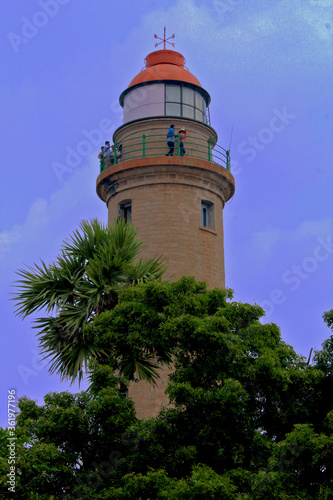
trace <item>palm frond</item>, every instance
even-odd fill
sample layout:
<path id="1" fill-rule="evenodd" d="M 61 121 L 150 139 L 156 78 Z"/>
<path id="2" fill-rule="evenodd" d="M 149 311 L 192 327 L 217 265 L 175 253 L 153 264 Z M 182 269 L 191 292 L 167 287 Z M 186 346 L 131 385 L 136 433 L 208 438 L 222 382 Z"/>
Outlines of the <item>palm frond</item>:
<path id="1" fill-rule="evenodd" d="M 39 318 L 38 325 L 41 330 L 38 335 L 40 341 L 41 353 L 44 355 L 43 360 L 47 360 L 49 364 L 49 372 L 58 374 L 63 379 L 68 379 L 72 383 L 77 379 L 80 381 L 87 370 L 89 360 L 93 359 L 100 360 L 106 356 L 106 351 L 101 348 L 97 348 L 87 340 L 82 331 L 76 333 L 74 337 L 72 333 L 66 330 L 66 324 L 61 322 L 58 318 Z"/>
<path id="2" fill-rule="evenodd" d="M 162 259 L 137 259 L 143 244 L 138 238 L 136 230 L 132 225 L 119 220 L 109 227 L 94 220 L 82 220 L 80 225 L 64 243 L 57 259 L 48 266 L 43 262 L 16 272 L 20 278 L 16 283 L 18 291 L 13 297 L 17 304 L 16 314 L 23 317 L 40 310 L 45 309 L 49 317 L 36 320 L 34 327 L 39 329 L 40 342 L 46 358 L 50 358 L 50 372 L 60 374 L 62 378 L 82 379 L 83 367 L 89 360 L 101 355 L 102 351 L 88 343 L 82 332 L 85 324 L 89 323 L 100 313 L 115 306 L 118 294 L 125 286 L 160 278 L 167 267 Z M 139 360 L 134 361 L 133 368 L 126 368 L 128 374 L 137 373 L 143 378 L 154 380 L 157 376 L 154 370 L 157 366 L 150 353 L 144 355 L 140 354 Z"/>
<path id="3" fill-rule="evenodd" d="M 73 281 L 64 275 L 62 277 L 53 264 L 48 268 L 42 260 L 40 265 L 36 264 L 32 267 L 18 270 L 17 273 L 22 279 L 16 281 L 18 292 L 13 299 L 17 302 L 18 306 L 16 310 L 16 314 L 24 317 L 36 311 L 44 308 L 49 312 L 63 304 L 67 299 L 75 294 Z"/>
<path id="4" fill-rule="evenodd" d="M 164 260 L 161 256 L 156 259 L 148 259 L 142 258 L 137 262 L 127 268 L 127 275 L 128 283 L 134 284 L 141 283 L 145 283 L 149 281 L 161 278 L 165 271 L 167 267 L 165 259 Z"/>
<path id="5" fill-rule="evenodd" d="M 64 242 L 62 248 L 62 253 L 66 255 L 72 255 L 82 263 L 89 260 L 94 254 L 95 250 L 100 244 L 106 240 L 107 236 L 107 226 L 101 223 L 96 219 L 89 220 L 91 221 L 83 220 L 79 223 L 79 229 L 74 231 Z"/>
<path id="6" fill-rule="evenodd" d="M 138 352 L 136 353 L 131 353 L 123 357 L 120 366 L 120 374 L 129 380 L 145 380 L 151 384 L 155 385 L 160 377 L 158 372 L 159 366 L 154 356 L 150 354 L 143 352 Z"/>

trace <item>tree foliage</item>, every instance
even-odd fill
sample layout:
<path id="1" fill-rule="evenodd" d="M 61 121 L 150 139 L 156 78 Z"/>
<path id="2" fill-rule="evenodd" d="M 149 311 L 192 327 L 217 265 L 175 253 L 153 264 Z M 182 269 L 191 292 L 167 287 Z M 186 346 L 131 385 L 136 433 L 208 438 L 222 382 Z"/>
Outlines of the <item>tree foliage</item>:
<path id="1" fill-rule="evenodd" d="M 101 312 L 111 309 L 117 304 L 119 293 L 125 286 L 160 278 L 166 268 L 161 259 L 138 259 L 143 243 L 136 237 L 136 229 L 122 220 L 117 221 L 111 226 L 105 226 L 95 220 L 80 222 L 80 230 L 76 230 L 63 245 L 62 249 L 55 262 L 47 266 L 44 262 L 18 271 L 20 278 L 17 282 L 18 290 L 14 298 L 17 303 L 17 314 L 23 317 L 45 309 L 49 316 L 35 319 L 35 327 L 39 330 L 38 334 L 43 353 L 50 361 L 50 372 L 74 381 L 77 377 L 80 381 L 90 359 L 100 360 L 105 353 L 102 346 L 98 351 L 95 346 L 90 344 L 84 333 L 84 326 L 92 322 Z M 152 372 L 151 365 L 146 372 L 142 369 L 141 374 Z"/>
<path id="2" fill-rule="evenodd" d="M 16 498 L 75 498 L 132 500 L 137 499 L 227 499 L 251 500 L 284 499 L 333 499 L 333 427 L 332 372 L 328 359 L 332 355 L 331 342 L 326 342 L 310 364 L 282 341 L 279 329 L 275 324 L 261 324 L 263 311 L 259 306 L 233 302 L 231 290 L 207 290 L 206 285 L 184 277 L 178 282 L 169 284 L 155 281 L 121 290 L 118 303 L 112 310 L 103 311 L 84 327 L 84 333 L 96 350 L 103 346 L 108 355 L 92 367 L 90 392 L 74 395 L 65 393 L 46 396 L 44 405 L 40 407 L 28 399 L 21 399 L 17 427 L 20 450 L 18 454 L 19 485 Z M 132 402 L 122 395 L 128 381 L 123 377 L 113 375 L 142 352 L 153 355 L 162 363 L 172 358 L 174 367 L 167 390 L 171 403 L 156 417 L 141 421 L 136 419 Z M 0 461 L 2 476 L 5 469 L 5 451 Z"/>

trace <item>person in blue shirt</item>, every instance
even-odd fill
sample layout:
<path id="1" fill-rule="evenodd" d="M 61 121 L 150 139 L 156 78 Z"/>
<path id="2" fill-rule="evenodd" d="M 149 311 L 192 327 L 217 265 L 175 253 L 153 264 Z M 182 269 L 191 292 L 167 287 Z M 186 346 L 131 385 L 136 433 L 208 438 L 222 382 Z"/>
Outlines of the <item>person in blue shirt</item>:
<path id="1" fill-rule="evenodd" d="M 174 149 L 175 145 L 175 132 L 174 125 L 170 125 L 169 132 L 168 130 L 167 137 L 167 144 L 169 148 L 169 152 L 165 155 L 168 156 L 173 156 Z"/>

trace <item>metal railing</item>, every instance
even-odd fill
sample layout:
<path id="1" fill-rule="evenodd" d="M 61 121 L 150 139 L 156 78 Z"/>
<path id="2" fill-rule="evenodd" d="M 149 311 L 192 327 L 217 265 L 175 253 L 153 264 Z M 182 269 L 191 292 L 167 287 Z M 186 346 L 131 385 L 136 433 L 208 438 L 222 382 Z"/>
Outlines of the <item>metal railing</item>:
<path id="1" fill-rule="evenodd" d="M 143 158 L 162 155 L 167 155 L 169 148 L 167 145 L 167 140 L 165 134 L 151 134 L 147 135 L 143 134 L 140 136 L 133 136 L 119 143 L 114 142 L 110 155 L 100 159 L 100 170 L 101 172 L 110 166 L 115 165 L 121 161 L 137 158 Z M 216 144 L 213 148 L 209 140 L 197 138 L 193 140 L 187 136 L 183 143 L 184 153 L 181 144 L 179 133 L 175 137 L 173 156 L 187 156 L 204 159 L 213 162 L 222 164 L 230 172 L 230 151 Z"/>

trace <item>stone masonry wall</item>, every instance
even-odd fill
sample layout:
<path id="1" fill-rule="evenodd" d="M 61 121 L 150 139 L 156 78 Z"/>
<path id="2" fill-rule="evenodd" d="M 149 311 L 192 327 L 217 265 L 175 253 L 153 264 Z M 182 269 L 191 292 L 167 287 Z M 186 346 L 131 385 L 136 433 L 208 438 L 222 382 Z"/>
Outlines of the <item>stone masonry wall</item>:
<path id="1" fill-rule="evenodd" d="M 132 222 L 138 230 L 138 235 L 144 242 L 143 255 L 149 257 L 163 256 L 169 267 L 164 277 L 174 281 L 184 275 L 193 276 L 198 280 L 206 281 L 209 288 L 225 286 L 223 230 L 223 208 L 226 201 L 234 194 L 234 181 L 232 175 L 218 164 L 194 158 L 159 157 L 124 161 L 105 170 L 97 179 L 97 193 L 108 205 L 108 220 L 111 224 L 118 215 L 118 204 L 131 200 L 132 206 Z M 133 383 L 130 388 L 129 395 L 135 402 L 138 418 L 147 418 L 157 415 L 163 405 L 167 404 L 168 400 L 164 393 L 167 385 L 167 379 L 170 369 L 162 366 L 161 379 L 155 387 L 142 381 Z M 201 227 L 201 200 L 209 201 L 214 204 L 215 228 Z"/>

